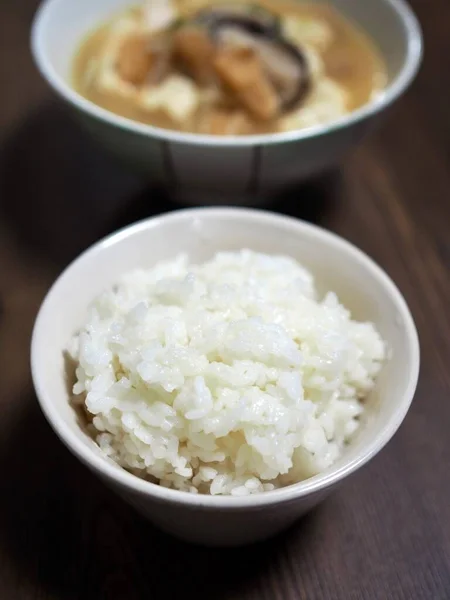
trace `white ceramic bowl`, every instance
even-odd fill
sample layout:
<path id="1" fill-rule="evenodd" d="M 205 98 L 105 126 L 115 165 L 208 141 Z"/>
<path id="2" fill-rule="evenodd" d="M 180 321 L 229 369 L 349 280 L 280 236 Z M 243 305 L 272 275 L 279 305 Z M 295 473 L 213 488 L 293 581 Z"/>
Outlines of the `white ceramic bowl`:
<path id="1" fill-rule="evenodd" d="M 351 244 L 320 228 L 297 220 L 260 211 L 235 208 L 201 208 L 174 212 L 135 224 L 97 243 L 70 265 L 52 287 L 43 303 L 36 321 L 32 340 L 31 357 L 33 380 L 43 412 L 60 438 L 76 456 L 107 484 L 162 529 L 185 539 L 211 545 L 242 544 L 267 537 L 288 526 L 328 495 L 334 487 L 376 455 L 391 438 L 405 417 L 415 391 L 419 368 L 419 346 L 415 326 L 404 300 L 394 284 L 374 262 Z M 281 253 L 295 257 L 315 273 L 320 291 L 333 290 L 352 311 L 354 318 L 374 322 L 392 352 L 392 357 L 383 369 L 373 393 L 367 401 L 367 417 L 358 435 L 339 461 L 325 472 L 304 482 L 271 492 L 242 498 L 202 496 L 167 489 L 137 478 L 106 459 L 91 438 L 83 431 L 69 402 L 63 353 L 70 338 L 82 324 L 87 306 L 98 293 L 115 282 L 120 274 L 137 267 L 150 267 L 156 262 L 186 251 L 192 260 L 204 261 L 220 250 L 237 250 L 243 248 L 270 253 Z"/>
<path id="2" fill-rule="evenodd" d="M 281 134 L 227 138 L 177 133 L 137 123 L 115 115 L 84 99 L 70 87 L 71 62 L 80 41 L 86 33 L 118 10 L 133 4 L 131 0 L 45 0 L 37 13 L 32 32 L 32 51 L 40 72 L 58 94 L 75 109 L 92 136 L 123 161 L 155 182 L 166 186 L 182 201 L 190 203 L 248 203 L 281 190 L 336 164 L 362 137 L 372 125 L 375 118 L 397 99 L 411 83 L 419 67 L 422 51 L 422 36 L 416 19 L 404 0 L 329 0 L 337 9 L 364 28 L 376 42 L 388 66 L 389 87 L 381 98 L 328 126 Z"/>

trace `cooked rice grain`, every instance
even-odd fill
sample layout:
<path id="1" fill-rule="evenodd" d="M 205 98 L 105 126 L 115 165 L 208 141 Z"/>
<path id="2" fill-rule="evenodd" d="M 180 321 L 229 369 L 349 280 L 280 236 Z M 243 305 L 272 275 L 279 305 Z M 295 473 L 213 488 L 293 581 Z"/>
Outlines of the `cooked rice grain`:
<path id="1" fill-rule="evenodd" d="M 97 432 L 96 441 L 105 454 L 132 473 L 171 488 L 195 493 L 245 495 L 266 491 L 310 477 L 331 466 L 357 428 L 364 405 L 362 401 L 372 387 L 385 357 L 385 345 L 372 324 L 355 322 L 333 292 L 318 300 L 312 275 L 291 258 L 265 255 L 245 250 L 237 253 L 223 252 L 203 265 L 191 265 L 185 256 L 125 275 L 118 284 L 95 300 L 80 332 L 73 339 L 69 350 L 78 364 L 74 394 L 85 396 L 85 405 Z"/>

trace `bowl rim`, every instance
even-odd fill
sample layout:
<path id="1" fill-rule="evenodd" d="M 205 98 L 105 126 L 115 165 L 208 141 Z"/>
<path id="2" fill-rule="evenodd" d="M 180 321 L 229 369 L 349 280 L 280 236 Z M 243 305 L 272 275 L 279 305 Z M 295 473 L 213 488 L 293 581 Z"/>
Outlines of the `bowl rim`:
<path id="1" fill-rule="evenodd" d="M 31 344 L 31 366 L 32 378 L 40 406 L 47 420 L 60 439 L 79 460 L 96 472 L 101 477 L 117 484 L 131 492 L 138 493 L 152 497 L 156 500 L 196 507 L 231 510 L 260 507 L 286 502 L 323 491 L 356 471 L 376 455 L 392 438 L 404 420 L 413 399 L 418 381 L 420 362 L 420 350 L 418 334 L 411 314 L 404 298 L 389 276 L 366 254 L 351 243 L 335 234 L 320 227 L 297 219 L 272 213 L 264 210 L 228 207 L 214 208 L 204 207 L 183 209 L 148 218 L 123 228 L 100 240 L 88 248 L 66 267 L 50 288 L 41 305 L 33 329 Z M 241 218 L 266 225 L 274 225 L 291 231 L 298 235 L 307 234 L 312 235 L 317 239 L 349 253 L 377 280 L 394 302 L 405 331 L 411 368 L 410 375 L 396 408 L 382 432 L 365 446 L 353 459 L 346 461 L 339 467 L 332 466 L 324 472 L 304 481 L 271 491 L 243 497 L 197 495 L 177 490 L 165 488 L 135 476 L 98 454 L 76 435 L 54 409 L 51 396 L 47 391 L 38 368 L 38 349 L 41 338 L 45 337 L 44 322 L 50 300 L 62 281 L 70 277 L 73 269 L 87 262 L 97 253 L 101 252 L 118 243 L 143 231 L 149 231 L 171 221 L 181 221 L 203 217 L 214 219 L 229 218 Z"/>
<path id="2" fill-rule="evenodd" d="M 407 89 L 414 79 L 422 62 L 423 50 L 423 37 L 420 24 L 413 10 L 405 0 L 378 0 L 390 5 L 404 26 L 407 49 L 403 65 L 398 75 L 387 87 L 383 94 L 356 110 L 328 124 L 315 126 L 308 128 L 273 134 L 222 137 L 212 135 L 177 132 L 134 121 L 111 112 L 86 99 L 73 89 L 67 81 L 56 73 L 43 47 L 42 32 L 53 5 L 65 0 L 43 0 L 35 14 L 31 30 L 31 49 L 34 60 L 41 74 L 57 94 L 70 104 L 99 121 L 142 136 L 153 137 L 163 142 L 172 142 L 197 146 L 228 147 L 268 146 L 281 143 L 306 140 L 335 132 L 364 120 L 379 113 L 397 100 Z"/>

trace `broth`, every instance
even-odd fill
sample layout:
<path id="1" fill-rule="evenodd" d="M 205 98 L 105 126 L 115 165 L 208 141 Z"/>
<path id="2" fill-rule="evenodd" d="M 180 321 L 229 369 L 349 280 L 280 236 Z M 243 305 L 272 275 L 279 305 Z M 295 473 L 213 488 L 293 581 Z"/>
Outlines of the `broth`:
<path id="1" fill-rule="evenodd" d="M 140 8 L 132 8 L 100 26 L 83 40 L 74 58 L 72 78 L 74 89 L 87 99 L 105 109 L 132 120 L 159 127 L 186 132 L 222 135 L 257 134 L 271 133 L 307 127 L 332 121 L 364 105 L 383 92 L 387 82 L 387 71 L 381 55 L 367 35 L 337 12 L 332 6 L 283 0 L 260 0 L 257 4 L 283 19 L 284 33 L 290 42 L 310 53 L 308 60 L 315 59 L 309 65 L 309 70 L 314 73 L 308 92 L 298 104 L 276 117 L 263 118 L 242 107 L 228 88 L 220 92 L 221 96 L 210 100 L 202 100 L 186 118 L 175 118 L 163 107 L 145 105 L 135 99 L 131 92 L 103 88 L 97 84 L 95 70 L 98 66 L 98 61 L 111 35 L 112 25 L 127 17 L 138 18 L 141 13 Z M 179 0 L 177 4 L 178 14 L 185 18 L 192 18 L 201 8 L 224 4 L 219 2 Z M 298 23 L 307 24 L 304 42 L 301 33 L 294 35 Z M 178 67 L 171 66 L 169 74 L 179 73 Z M 148 98 L 155 93 L 150 86 Z M 212 116 L 208 117 L 214 109 L 215 126 Z M 231 118 L 234 124 L 231 131 Z M 206 98 L 207 90 L 202 97 Z"/>

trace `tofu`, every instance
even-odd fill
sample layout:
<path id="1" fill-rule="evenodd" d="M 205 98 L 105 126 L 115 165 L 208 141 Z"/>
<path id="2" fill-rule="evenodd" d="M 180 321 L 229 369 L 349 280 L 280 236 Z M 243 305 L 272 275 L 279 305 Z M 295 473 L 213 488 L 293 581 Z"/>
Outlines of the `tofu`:
<path id="1" fill-rule="evenodd" d="M 171 25 L 176 20 L 178 13 L 175 3 L 171 0 L 145 0 L 143 10 L 144 21 L 147 29 L 152 33 L 162 31 Z"/>
<path id="2" fill-rule="evenodd" d="M 329 49 L 334 40 L 334 34 L 332 29 L 324 19 L 300 17 L 289 15 L 282 19 L 282 26 L 285 37 L 290 41 L 301 48 L 305 44 L 312 46 L 317 51 L 322 53 Z"/>
<path id="3" fill-rule="evenodd" d="M 104 69 L 99 71 L 96 83 L 98 90 L 105 93 L 112 94 L 120 98 L 134 101 L 137 98 L 138 92 L 137 88 L 131 84 L 123 81 L 113 69 Z"/>
<path id="4" fill-rule="evenodd" d="M 225 47 L 218 51 L 214 63 L 214 68 L 222 83 L 234 93 L 239 101 L 254 118 L 264 121 L 268 121 L 276 118 L 279 108 L 279 100 L 275 89 L 265 73 L 260 60 L 253 49 L 242 47 Z"/>
<path id="5" fill-rule="evenodd" d="M 206 85 L 212 81 L 214 77 L 213 61 L 216 51 L 215 47 L 207 33 L 200 28 L 196 27 L 183 27 L 174 35 L 173 42 L 173 47 L 174 57 L 194 80 L 201 85 Z"/>
<path id="6" fill-rule="evenodd" d="M 332 80 L 324 78 L 317 83 L 307 98 L 305 103 L 297 110 L 285 116 L 280 123 L 280 131 L 288 131 L 322 125 L 334 121 L 347 114 L 348 110 L 347 106 L 348 100 L 346 91 L 338 84 Z"/>
<path id="7" fill-rule="evenodd" d="M 160 85 L 152 87 L 146 86 L 140 94 L 139 103 L 142 108 L 149 111 L 154 111 L 161 110 L 178 123 L 183 124 L 184 121 L 192 116 L 197 109 L 200 103 L 200 94 L 198 89 L 194 83 L 186 77 L 178 75 L 172 75 L 163 81 Z"/>

